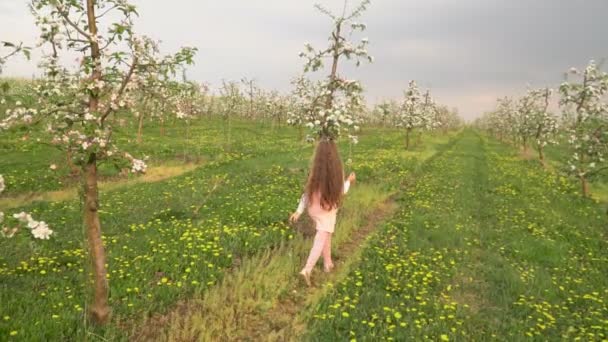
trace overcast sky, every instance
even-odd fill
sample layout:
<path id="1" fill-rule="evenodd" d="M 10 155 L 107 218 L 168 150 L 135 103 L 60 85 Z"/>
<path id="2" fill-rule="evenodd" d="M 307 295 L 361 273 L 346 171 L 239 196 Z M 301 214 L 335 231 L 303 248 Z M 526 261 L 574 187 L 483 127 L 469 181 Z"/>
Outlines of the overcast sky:
<path id="1" fill-rule="evenodd" d="M 496 97 L 521 94 L 528 84 L 535 86 L 557 86 L 562 80 L 563 72 L 573 66 L 583 68 L 589 60 L 608 57 L 608 0 L 375 0 L 360 21 L 369 25 L 365 35 L 371 42 L 369 51 L 376 61 L 356 69 L 351 67 L 341 68 L 342 75 L 363 81 L 368 100 L 373 103 L 383 99 L 400 98 L 409 80 L 415 78 L 423 88 L 430 88 L 438 102 L 458 108 L 464 117 L 470 119 L 494 108 Z M 328 19 L 315 11 L 313 5 L 318 2 L 335 9 L 342 8 L 342 0 L 170 0 L 136 0 L 140 14 L 136 28 L 138 32 L 162 40 L 165 53 L 184 45 L 199 47 L 196 65 L 187 73 L 191 79 L 217 85 L 224 79 L 255 78 L 263 87 L 289 91 L 291 78 L 302 71 L 302 62 L 297 55 L 306 41 L 317 47 L 325 46 L 330 27 Z M 36 42 L 37 32 L 24 0 L 0 0 L 0 40 L 21 41 L 32 44 Z M 31 77 L 35 72 L 35 64 L 13 59 L 5 68 L 5 75 Z"/>

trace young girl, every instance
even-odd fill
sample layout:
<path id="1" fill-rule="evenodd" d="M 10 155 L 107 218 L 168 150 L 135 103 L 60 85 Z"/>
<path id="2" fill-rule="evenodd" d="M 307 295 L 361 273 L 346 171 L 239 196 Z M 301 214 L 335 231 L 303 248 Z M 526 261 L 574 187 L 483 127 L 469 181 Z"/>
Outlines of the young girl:
<path id="1" fill-rule="evenodd" d="M 300 273 L 304 278 L 308 286 L 311 286 L 310 277 L 313 269 L 322 253 L 325 272 L 330 272 L 333 268 L 331 257 L 331 238 L 334 231 L 337 212 L 342 200 L 342 196 L 347 193 L 351 185 L 356 179 L 355 174 L 351 173 L 345 182 L 343 168 L 335 142 L 331 139 L 324 138 L 318 143 L 306 187 L 304 193 L 301 198 L 296 212 L 291 215 L 290 220 L 295 223 L 307 207 L 309 215 L 315 223 L 317 233 L 306 264 Z"/>

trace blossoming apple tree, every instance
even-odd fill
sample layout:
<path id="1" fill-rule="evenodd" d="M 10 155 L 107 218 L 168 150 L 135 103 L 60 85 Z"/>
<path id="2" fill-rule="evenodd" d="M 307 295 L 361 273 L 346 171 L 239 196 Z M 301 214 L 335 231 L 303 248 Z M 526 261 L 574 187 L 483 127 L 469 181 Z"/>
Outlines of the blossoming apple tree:
<path id="1" fill-rule="evenodd" d="M 108 321 L 110 313 L 108 302 L 108 285 L 105 252 L 101 237 L 102 233 L 99 214 L 98 181 L 98 166 L 100 162 L 109 162 L 121 165 L 128 161 L 133 172 L 146 172 L 145 162 L 119 150 L 112 142 L 112 123 L 109 119 L 134 107 L 137 90 L 141 80 L 151 74 L 162 74 L 161 81 L 183 64 L 192 64 L 196 49 L 184 48 L 173 55 L 159 58 L 156 45 L 151 39 L 136 35 L 133 29 L 133 19 L 137 14 L 136 7 L 125 0 L 32 0 L 31 9 L 41 33 L 39 46 L 44 55 L 40 66 L 44 76 L 38 83 L 36 97 L 38 101 L 36 108 L 25 108 L 15 104 L 3 122 L 41 123 L 45 126 L 51 144 L 69 152 L 74 162 L 82 169 L 84 210 L 83 217 L 93 269 L 93 301 L 90 306 L 90 313 L 94 322 L 102 324 Z M 61 59 L 75 55 L 83 56 L 76 68 L 63 67 Z M 24 215 L 18 219 L 25 220 L 30 218 Z"/>
<path id="2" fill-rule="evenodd" d="M 570 69 L 570 77 L 575 79 L 569 79 L 562 83 L 559 89 L 561 95 L 560 104 L 563 109 L 569 144 L 571 149 L 571 155 L 567 162 L 569 171 L 580 180 L 583 195 L 588 196 L 589 192 L 588 181 L 590 177 L 607 168 L 606 157 L 608 153 L 608 106 L 605 97 L 608 92 L 608 74 L 601 71 L 595 62 L 591 61 L 587 67 L 581 71 L 574 69 Z"/>
<path id="3" fill-rule="evenodd" d="M 554 138 L 558 132 L 558 121 L 554 114 L 548 110 L 552 91 L 548 88 L 543 88 L 539 89 L 529 90 L 527 96 L 534 99 L 535 107 L 531 114 L 531 118 L 530 122 L 532 130 L 532 135 L 538 155 L 540 163 L 545 165 L 545 159 L 544 150 L 547 145 L 556 143 Z"/>
<path id="4" fill-rule="evenodd" d="M 347 40 L 356 32 L 362 32 L 366 29 L 366 25 L 353 21 L 365 11 L 369 4 L 369 0 L 365 0 L 348 14 L 346 1 L 341 15 L 336 15 L 320 5 L 315 6 L 321 13 L 327 15 L 332 21 L 332 32 L 329 38 L 329 45 L 321 49 L 315 49 L 311 44 L 305 43 L 305 51 L 300 53 L 300 57 L 305 58 L 304 75 L 295 81 L 296 88 L 295 93 L 302 111 L 293 111 L 298 113 L 299 117 L 290 117 L 289 122 L 293 124 L 304 123 L 310 130 L 312 138 L 328 138 L 335 139 L 346 133 L 353 141 L 357 139 L 353 132 L 358 130 L 357 121 L 357 112 L 362 104 L 362 86 L 358 81 L 346 79 L 339 74 L 338 69 L 340 60 L 344 58 L 348 60 L 354 59 L 358 67 L 364 60 L 372 62 L 373 58 L 367 52 L 368 39 L 364 38 L 355 44 Z M 328 77 L 320 81 L 311 81 L 307 79 L 306 74 L 324 69 L 324 59 L 328 59 L 332 62 Z"/>
<path id="5" fill-rule="evenodd" d="M 414 130 L 423 126 L 423 103 L 419 89 L 415 81 L 411 80 L 409 83 L 408 88 L 404 93 L 404 98 L 399 111 L 399 117 L 397 122 L 397 126 L 405 129 L 406 137 L 405 146 L 408 150 L 410 146 L 410 139 L 411 135 Z"/>
<path id="6" fill-rule="evenodd" d="M 244 98 L 238 83 L 234 81 L 222 81 L 222 86 L 220 89 L 220 113 L 223 120 L 225 149 L 229 149 L 231 145 L 231 118 L 238 115 L 242 108 L 244 102 Z"/>

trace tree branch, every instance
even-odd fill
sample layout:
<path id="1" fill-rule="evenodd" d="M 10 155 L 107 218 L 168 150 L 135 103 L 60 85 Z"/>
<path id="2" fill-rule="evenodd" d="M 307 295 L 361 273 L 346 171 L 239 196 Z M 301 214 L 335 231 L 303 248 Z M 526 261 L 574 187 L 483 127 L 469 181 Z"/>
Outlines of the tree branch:
<path id="1" fill-rule="evenodd" d="M 62 11 L 60 7 L 56 5 L 54 5 L 57 10 L 57 11 L 64 19 L 66 23 L 67 23 L 73 28 L 80 34 L 87 38 L 89 40 L 93 39 L 90 35 L 83 30 L 69 18 L 69 13 Z"/>
<path id="2" fill-rule="evenodd" d="M 118 7 L 119 6 L 115 4 L 115 5 L 110 8 L 102 13 L 102 14 L 96 16 L 96 20 L 97 19 L 101 18 L 114 9 Z"/>
<path id="3" fill-rule="evenodd" d="M 123 95 L 127 85 L 128 85 L 138 64 L 138 58 L 136 57 L 135 56 L 128 72 L 125 76 L 123 80 L 120 88 L 117 95 L 117 100 L 121 99 L 122 95 Z M 113 111 L 111 104 L 101 118 L 100 122 L 101 120 L 102 125 L 105 120 Z"/>

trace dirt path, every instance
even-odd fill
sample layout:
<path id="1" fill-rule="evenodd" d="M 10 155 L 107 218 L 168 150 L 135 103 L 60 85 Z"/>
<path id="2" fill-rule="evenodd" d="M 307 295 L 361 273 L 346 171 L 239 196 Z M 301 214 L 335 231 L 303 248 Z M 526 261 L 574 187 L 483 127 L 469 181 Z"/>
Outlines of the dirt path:
<path id="1" fill-rule="evenodd" d="M 100 182 L 99 188 L 103 191 L 109 191 L 140 183 L 148 183 L 157 182 L 181 175 L 197 168 L 201 164 L 183 164 L 179 165 L 171 165 L 155 166 L 149 167 L 146 174 L 138 177 L 134 177 L 115 179 Z M 78 196 L 78 187 L 70 187 L 65 189 L 54 191 L 35 193 L 26 193 L 0 199 L 0 209 L 6 210 L 27 205 L 37 201 L 47 201 L 51 202 L 62 201 L 73 199 Z"/>
<path id="2" fill-rule="evenodd" d="M 304 288 L 301 280 L 289 284 L 290 288 L 287 293 L 292 295 L 286 296 L 277 302 L 269 311 L 265 313 L 259 325 L 255 326 L 255 330 L 251 331 L 251 338 L 258 341 L 262 340 L 281 341 L 294 340 L 303 333 L 306 326 L 305 318 L 309 308 L 321 298 L 332 288 L 332 284 L 339 282 L 350 271 L 350 265 L 358 261 L 366 240 L 381 226 L 382 222 L 389 218 L 398 207 L 390 198 L 373 208 L 367 216 L 365 225 L 352 233 L 351 239 L 340 245 L 336 252 L 337 271 L 332 274 L 319 274 L 314 288 L 308 289 Z M 284 320 L 286 324 L 276 324 Z"/>

